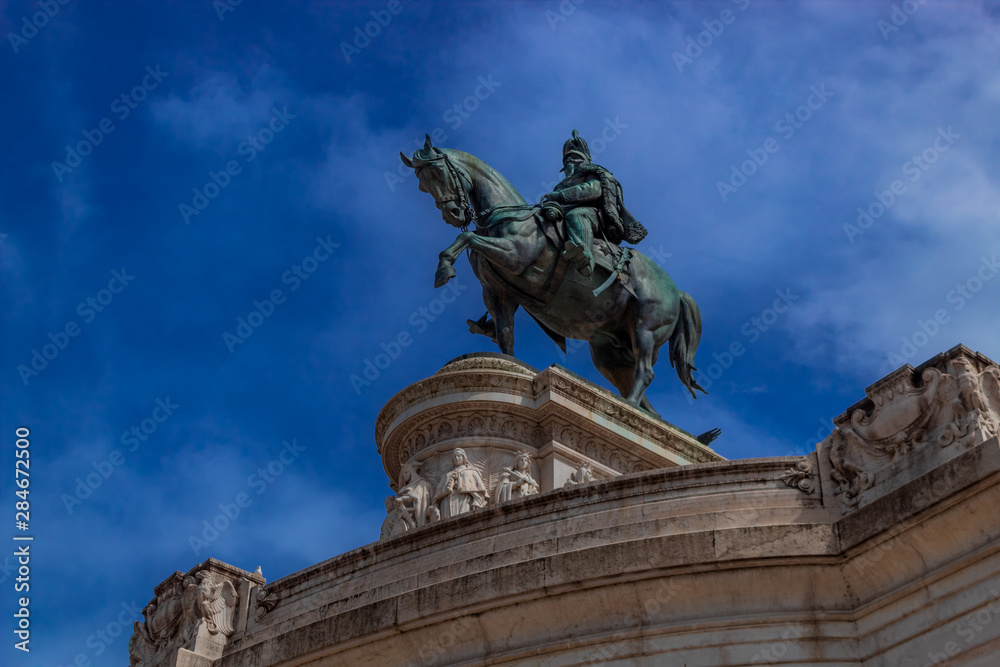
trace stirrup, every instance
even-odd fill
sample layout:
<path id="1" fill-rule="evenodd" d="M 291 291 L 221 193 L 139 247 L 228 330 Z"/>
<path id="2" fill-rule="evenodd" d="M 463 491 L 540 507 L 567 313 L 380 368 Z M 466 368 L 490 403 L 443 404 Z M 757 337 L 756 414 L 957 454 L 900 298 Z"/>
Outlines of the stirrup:
<path id="1" fill-rule="evenodd" d="M 574 264 L 580 274 L 585 277 L 589 277 L 592 272 L 592 266 L 594 262 L 592 255 L 588 256 L 583 246 L 577 244 L 571 241 L 567 241 L 563 253 L 563 257 L 568 261 Z"/>

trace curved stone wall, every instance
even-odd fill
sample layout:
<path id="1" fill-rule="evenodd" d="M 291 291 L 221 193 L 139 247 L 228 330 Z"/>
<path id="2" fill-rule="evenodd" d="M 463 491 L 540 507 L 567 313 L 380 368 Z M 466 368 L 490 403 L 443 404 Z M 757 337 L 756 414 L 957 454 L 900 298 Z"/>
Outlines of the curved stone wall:
<path id="1" fill-rule="evenodd" d="M 148 663 L 213 667 L 465 665 L 832 665 L 914 667 L 941 664 L 987 667 L 1000 663 L 1000 491 L 1000 368 L 960 346 L 915 369 L 907 366 L 869 388 L 868 397 L 834 420 L 837 429 L 810 456 L 711 462 L 623 474 L 491 505 L 365 546 L 268 584 L 213 561 L 168 581 L 208 582 L 195 591 L 234 590 L 226 599 L 229 635 L 201 620 L 182 634 L 206 639 L 177 649 L 171 661 Z M 380 438 L 408 420 L 403 409 L 385 423 Z"/>

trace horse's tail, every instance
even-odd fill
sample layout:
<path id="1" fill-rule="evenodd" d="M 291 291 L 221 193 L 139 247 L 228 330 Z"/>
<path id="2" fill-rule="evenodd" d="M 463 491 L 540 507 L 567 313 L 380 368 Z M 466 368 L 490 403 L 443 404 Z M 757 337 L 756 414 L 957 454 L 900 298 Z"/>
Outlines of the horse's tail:
<path id="1" fill-rule="evenodd" d="M 672 367 L 676 367 L 678 376 L 693 398 L 697 398 L 695 389 L 707 394 L 706 390 L 699 385 L 692 375 L 692 371 L 697 370 L 693 364 L 696 351 L 700 341 L 702 327 L 700 310 L 692 297 L 681 290 L 680 295 L 680 305 L 677 323 L 669 341 L 669 356 Z"/>

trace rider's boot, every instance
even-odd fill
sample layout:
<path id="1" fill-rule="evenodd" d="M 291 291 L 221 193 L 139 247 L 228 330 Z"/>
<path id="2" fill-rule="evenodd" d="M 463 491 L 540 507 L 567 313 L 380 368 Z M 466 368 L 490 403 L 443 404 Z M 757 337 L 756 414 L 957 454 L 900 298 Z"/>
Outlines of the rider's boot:
<path id="1" fill-rule="evenodd" d="M 592 233 L 590 221 L 584 214 L 573 214 L 577 211 L 572 211 L 565 217 L 569 239 L 565 245 L 563 253 L 564 258 L 574 264 L 581 275 L 586 277 L 592 274 L 594 266 L 594 258 L 592 252 Z"/>

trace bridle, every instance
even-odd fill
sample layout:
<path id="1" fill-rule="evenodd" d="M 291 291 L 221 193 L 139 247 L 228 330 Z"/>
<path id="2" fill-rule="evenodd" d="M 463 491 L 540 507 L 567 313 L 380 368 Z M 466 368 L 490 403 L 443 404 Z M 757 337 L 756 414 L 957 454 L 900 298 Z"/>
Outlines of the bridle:
<path id="1" fill-rule="evenodd" d="M 444 199 L 436 200 L 439 205 L 457 201 L 459 209 L 466 212 L 469 220 L 479 229 L 487 229 L 497 224 L 504 219 L 499 214 L 512 210 L 533 210 L 539 207 L 528 204 L 495 206 L 478 213 L 472 206 L 462 182 L 468 182 L 470 192 L 472 188 L 472 181 L 468 175 L 452 162 L 447 153 L 441 151 L 429 158 L 420 158 L 421 162 L 425 163 L 443 160 L 445 166 L 444 173 L 449 174 L 443 190 L 454 192 L 455 195 Z M 418 177 L 420 169 L 424 168 L 427 164 L 422 164 L 414 167 Z M 467 231 L 468 224 L 462 227 L 462 231 Z"/>
<path id="2" fill-rule="evenodd" d="M 445 167 L 444 171 L 448 176 L 444 188 L 445 192 L 455 192 L 454 196 L 443 199 L 437 200 L 437 204 L 446 204 L 457 201 L 459 209 L 465 212 L 469 221 L 478 226 L 478 215 L 473 207 L 465 189 L 462 184 L 463 180 L 468 183 L 470 192 L 472 188 L 471 178 L 456 166 L 445 152 L 440 151 L 430 158 L 420 158 L 421 162 L 435 162 L 443 159 Z M 421 165 L 415 169 L 419 179 L 419 171 L 427 165 Z M 467 231 L 468 223 L 460 229 Z"/>

